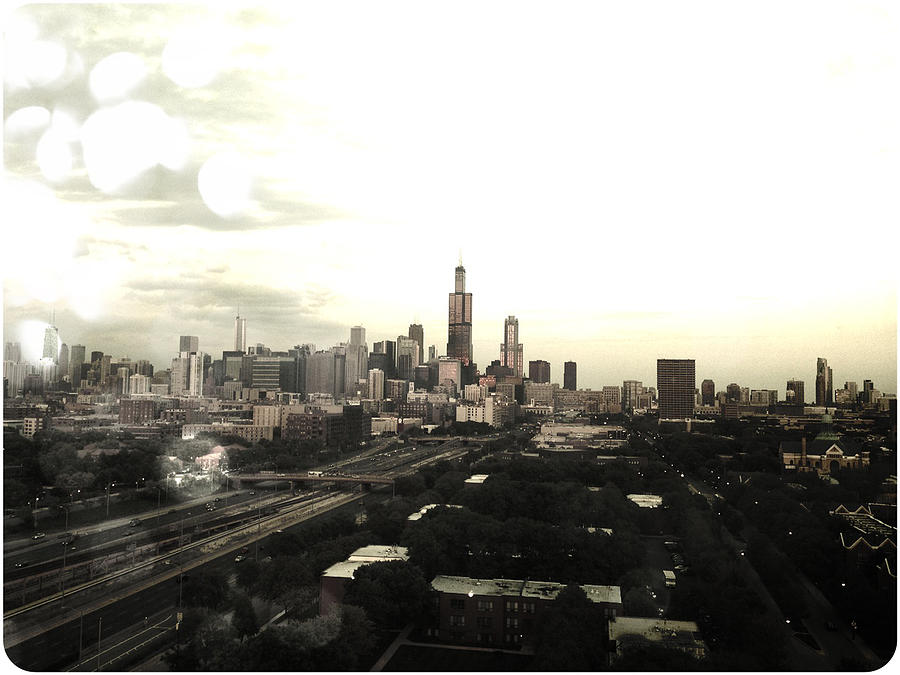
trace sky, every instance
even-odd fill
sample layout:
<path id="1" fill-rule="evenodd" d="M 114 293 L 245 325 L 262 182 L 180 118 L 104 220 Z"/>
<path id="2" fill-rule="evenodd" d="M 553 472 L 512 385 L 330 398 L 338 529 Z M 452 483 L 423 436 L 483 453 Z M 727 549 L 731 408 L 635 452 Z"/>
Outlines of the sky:
<path id="1" fill-rule="evenodd" d="M 4 5 L 3 340 L 20 340 L 26 356 L 39 357 L 42 330 L 52 310 L 63 342 L 168 367 L 182 335 L 198 335 L 201 349 L 217 356 L 232 347 L 234 315 L 246 316 L 248 342 L 282 350 L 309 341 L 324 349 L 348 338 L 352 324 L 366 327 L 368 344 L 406 334 L 410 322 L 423 323 L 426 343 L 446 351 L 447 299 L 461 254 L 472 294 L 474 358 L 482 370 L 498 357 L 505 316 L 518 316 L 525 360 L 546 359 L 559 383 L 564 360 L 578 362 L 578 386 L 596 388 L 634 378 L 654 386 L 656 358 L 695 358 L 698 379 L 780 390 L 795 376 L 814 386 L 816 357 L 828 358 L 836 385 L 871 378 L 882 392 L 897 392 L 897 227 L 900 142 L 900 10 L 892 2 L 383 2 L 323 2 Z"/>

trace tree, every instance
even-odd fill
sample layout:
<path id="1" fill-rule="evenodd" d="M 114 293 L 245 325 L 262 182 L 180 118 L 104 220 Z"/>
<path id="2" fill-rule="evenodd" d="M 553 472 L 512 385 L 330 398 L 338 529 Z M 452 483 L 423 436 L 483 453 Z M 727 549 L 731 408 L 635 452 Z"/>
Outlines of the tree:
<path id="1" fill-rule="evenodd" d="M 252 603 L 247 595 L 240 593 L 232 596 L 232 604 L 234 611 L 231 621 L 231 625 L 234 630 L 242 641 L 247 637 L 255 635 L 259 629 L 259 624 Z"/>
<path id="2" fill-rule="evenodd" d="M 534 670 L 581 671 L 592 671 L 605 669 L 606 662 L 604 648 L 603 636 L 606 624 L 601 610 L 590 600 L 578 585 L 571 585 L 563 589 L 545 613 L 536 635 Z"/>
<path id="3" fill-rule="evenodd" d="M 375 562 L 357 569 L 344 597 L 344 603 L 361 607 L 365 610 L 367 617 L 380 626 L 391 628 L 399 628 L 410 622 L 416 621 L 426 612 L 429 600 L 429 587 L 420 569 L 411 563 L 404 561 Z"/>
<path id="4" fill-rule="evenodd" d="M 228 584 L 223 574 L 215 571 L 203 571 L 183 583 L 182 596 L 183 602 L 186 606 L 201 607 L 212 609 L 220 609 L 225 603 L 228 596 Z"/>
<path id="5" fill-rule="evenodd" d="M 311 577 L 309 568 L 300 558 L 289 556 L 281 556 L 274 559 L 262 569 L 257 587 L 262 597 L 268 600 L 278 602 L 286 611 L 295 606 L 298 599 L 294 593 L 298 587 L 311 583 Z"/>

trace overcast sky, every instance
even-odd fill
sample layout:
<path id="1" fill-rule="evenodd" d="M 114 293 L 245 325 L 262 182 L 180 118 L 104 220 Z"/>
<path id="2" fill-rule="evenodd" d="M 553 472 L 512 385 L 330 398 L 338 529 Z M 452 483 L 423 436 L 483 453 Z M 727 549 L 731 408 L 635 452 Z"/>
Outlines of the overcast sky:
<path id="1" fill-rule="evenodd" d="M 3 17 L 5 48 L 3 247 L 5 340 L 21 340 L 27 356 L 39 356 L 41 331 L 52 307 L 63 342 L 168 366 L 182 334 L 199 335 L 200 348 L 218 357 L 231 346 L 235 310 L 248 319 L 247 340 L 281 350 L 306 341 L 324 348 L 349 338 L 350 325 L 365 325 L 368 343 L 404 334 L 415 319 L 424 324 L 425 342 L 446 351 L 447 301 L 460 251 L 473 301 L 475 358 L 481 369 L 498 357 L 505 316 L 517 315 L 526 359 L 549 360 L 554 381 L 562 381 L 562 361 L 578 362 L 579 386 L 595 388 L 633 378 L 654 386 L 656 358 L 696 358 L 698 378 L 783 391 L 786 379 L 797 376 L 813 390 L 816 357 L 828 357 L 836 386 L 870 377 L 882 391 L 896 392 L 897 264 L 900 18 L 894 2 L 396 2 L 356 3 L 79 4 L 25 6 Z"/>

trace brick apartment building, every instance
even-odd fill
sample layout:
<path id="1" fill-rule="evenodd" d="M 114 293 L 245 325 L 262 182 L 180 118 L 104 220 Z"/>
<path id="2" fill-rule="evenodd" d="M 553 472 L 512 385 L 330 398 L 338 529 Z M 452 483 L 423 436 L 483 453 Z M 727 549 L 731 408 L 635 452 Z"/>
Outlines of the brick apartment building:
<path id="1" fill-rule="evenodd" d="M 566 585 L 552 582 L 494 579 L 477 579 L 465 577 L 439 575 L 431 582 L 438 608 L 438 626 L 431 631 L 438 639 L 454 642 L 494 645 L 516 645 L 528 642 L 533 636 L 543 614 Z M 602 608 L 606 618 L 620 616 L 622 612 L 621 591 L 619 586 L 581 585 L 588 598 Z"/>

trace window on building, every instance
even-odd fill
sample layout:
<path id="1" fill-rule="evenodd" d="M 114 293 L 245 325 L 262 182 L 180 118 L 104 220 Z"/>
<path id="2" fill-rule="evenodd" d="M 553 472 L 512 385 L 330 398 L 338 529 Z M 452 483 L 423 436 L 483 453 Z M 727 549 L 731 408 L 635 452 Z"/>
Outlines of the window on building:
<path id="1" fill-rule="evenodd" d="M 505 608 L 507 612 L 518 612 L 519 606 L 519 601 L 513 601 L 507 600 L 505 604 Z"/>
<path id="2" fill-rule="evenodd" d="M 488 611 L 493 611 L 493 600 L 477 600 L 477 610 L 481 612 Z"/>
<path id="3" fill-rule="evenodd" d="M 459 610 L 463 610 L 465 607 L 465 600 L 458 598 L 451 598 L 450 605 L 451 609 Z"/>
<path id="4" fill-rule="evenodd" d="M 535 613 L 535 602 L 522 602 L 522 610 L 524 613 L 533 614 Z"/>
<path id="5" fill-rule="evenodd" d="M 517 634 L 510 634 L 508 633 L 504 635 L 504 642 L 508 643 L 517 644 L 520 642 L 521 636 Z"/>
<path id="6" fill-rule="evenodd" d="M 476 641 L 482 643 L 493 643 L 493 638 L 494 638 L 493 634 L 489 633 L 476 633 Z"/>
<path id="7" fill-rule="evenodd" d="M 458 631 L 450 631 L 449 636 L 450 640 L 457 641 L 463 641 L 465 638 L 465 633 Z"/>
<path id="8" fill-rule="evenodd" d="M 450 615 L 449 620 L 449 625 L 452 627 L 459 627 L 465 625 L 465 616 L 461 615 Z"/>
<path id="9" fill-rule="evenodd" d="M 516 617 L 507 617 L 506 620 L 506 625 L 505 623 L 507 629 L 518 629 L 519 625 L 519 619 Z"/>
<path id="10" fill-rule="evenodd" d="M 476 623 L 479 628 L 490 628 L 492 625 L 492 617 L 480 616 L 476 618 Z"/>

